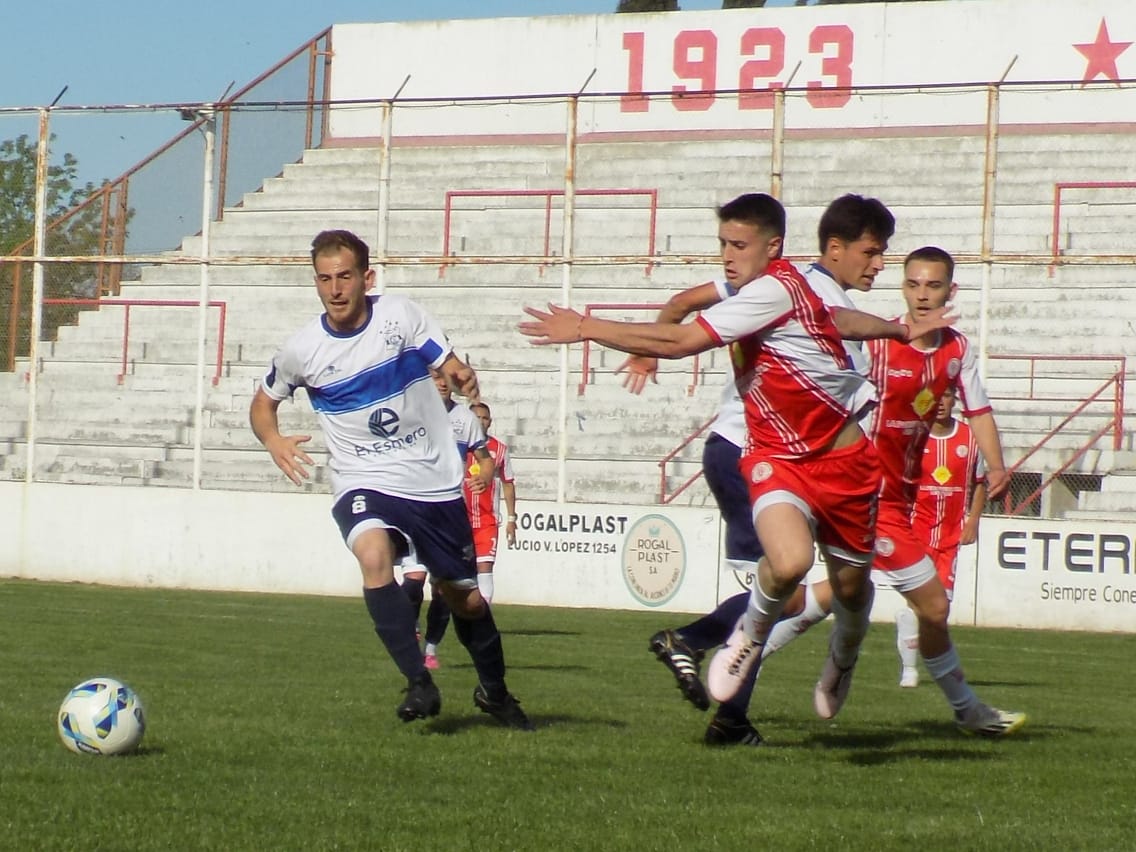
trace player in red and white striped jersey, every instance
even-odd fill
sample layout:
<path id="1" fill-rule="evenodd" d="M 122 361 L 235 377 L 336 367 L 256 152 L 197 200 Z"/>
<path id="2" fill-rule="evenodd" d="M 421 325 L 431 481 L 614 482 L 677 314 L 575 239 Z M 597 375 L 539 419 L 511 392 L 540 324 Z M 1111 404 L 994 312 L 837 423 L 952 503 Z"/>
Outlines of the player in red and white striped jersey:
<path id="1" fill-rule="evenodd" d="M 853 368 L 829 311 L 797 270 L 781 258 L 785 227 L 784 207 L 769 195 L 743 194 L 720 208 L 718 235 L 725 278 L 738 294 L 709 308 L 694 322 L 681 324 L 612 322 L 551 305 L 547 311 L 525 308 L 531 319 L 519 326 L 537 344 L 560 344 L 590 340 L 634 355 L 679 358 L 727 344 L 744 406 L 748 436 L 740 468 L 748 483 L 756 533 L 765 552 L 744 619 L 711 663 L 708 675 L 710 692 L 719 702 L 735 695 L 760 658 L 761 647 L 787 600 L 811 567 L 817 545 L 826 561 L 836 600 L 837 623 L 816 697 L 832 715 L 843 701 L 868 621 L 872 591 L 866 569 L 871 562 L 879 469 L 875 454 L 855 418 L 866 380 Z"/>
<path id="2" fill-rule="evenodd" d="M 951 387 L 940 397 L 936 420 L 932 426 L 924 452 L 912 519 L 913 530 L 917 536 L 926 541 L 941 581 L 950 597 L 953 591 L 958 547 L 976 542 L 980 518 L 987 497 L 985 465 L 972 430 L 967 423 L 954 417 L 955 391 Z"/>
<path id="3" fill-rule="evenodd" d="M 966 422 L 952 417 L 957 392 L 950 386 L 939 399 L 937 414 L 924 449 L 918 488 L 911 517 L 913 532 L 926 548 L 950 602 L 953 597 L 959 545 L 975 543 L 986 496 L 985 465 L 972 430 Z M 901 660 L 900 686 L 912 688 L 918 685 L 919 675 L 916 667 L 918 648 L 918 623 L 913 611 L 904 607 L 897 615 L 897 647 Z"/>
<path id="4" fill-rule="evenodd" d="M 893 341 L 868 341 L 870 374 L 880 394 L 880 403 L 868 419 L 867 430 L 879 453 L 884 478 L 878 506 L 876 552 L 871 579 L 876 584 L 893 588 L 906 598 L 918 620 L 918 647 L 927 668 L 951 706 L 958 725 L 964 732 L 993 737 L 1011 734 L 1025 724 L 1025 714 L 1004 712 L 980 702 L 966 680 L 948 629 L 949 601 L 924 542 L 912 531 L 912 516 L 924 448 L 940 397 L 949 387 L 958 389 L 978 447 L 991 466 L 987 473 L 989 493 L 994 497 L 1008 485 L 999 435 L 968 341 L 958 331 L 940 328 L 906 344 Z M 953 258 L 940 248 L 926 247 L 912 252 L 905 261 L 902 291 L 909 311 L 904 319 L 915 319 L 946 304 L 955 292 Z M 789 619 L 780 625 L 768 644 L 778 648 L 808 628 Z"/>
<path id="5" fill-rule="evenodd" d="M 483 598 L 491 603 L 494 591 L 493 572 L 498 547 L 500 506 L 503 497 L 506 509 L 505 531 L 509 546 L 516 546 L 516 511 L 514 478 L 508 446 L 488 432 L 493 420 L 489 406 L 483 402 L 470 404 L 470 409 L 480 422 L 487 436 L 486 448 L 494 464 L 494 475 L 486 484 L 480 479 L 481 464 L 471 452 L 466 459 L 468 477 L 462 487 L 473 532 L 478 574 L 478 586 Z"/>

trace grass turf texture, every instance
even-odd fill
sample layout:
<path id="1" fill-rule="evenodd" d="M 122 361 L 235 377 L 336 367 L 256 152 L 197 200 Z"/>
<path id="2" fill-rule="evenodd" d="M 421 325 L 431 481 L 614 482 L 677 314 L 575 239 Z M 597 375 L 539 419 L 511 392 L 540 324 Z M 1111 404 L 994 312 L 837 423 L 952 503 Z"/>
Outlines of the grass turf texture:
<path id="1" fill-rule="evenodd" d="M 451 631 L 442 647 L 442 716 L 406 725 L 394 716 L 404 682 L 379 646 L 361 600 L 129 589 L 0 580 L 0 847 L 15 849 L 604 849 L 1131 849 L 1136 835 L 1136 716 L 1133 712 L 1131 637 L 1032 631 L 958 629 L 955 634 L 967 672 L 982 697 L 998 706 L 1031 714 L 1021 735 L 995 743 L 958 734 L 938 689 L 926 679 L 917 690 L 899 690 L 893 626 L 878 623 L 869 634 L 848 704 L 836 720 L 821 722 L 810 709 L 829 626 L 819 626 L 768 663 L 751 716 L 768 742 L 762 748 L 709 749 L 700 740 L 709 718 L 682 701 L 669 673 L 645 649 L 651 632 L 686 620 L 673 614 L 498 606 L 513 689 L 538 728 L 534 735 L 506 730 L 471 705 L 475 673 Z M 61 747 L 54 727 L 57 706 L 71 685 L 98 673 L 118 677 L 141 693 L 150 723 L 139 753 L 117 759 L 75 755 Z"/>

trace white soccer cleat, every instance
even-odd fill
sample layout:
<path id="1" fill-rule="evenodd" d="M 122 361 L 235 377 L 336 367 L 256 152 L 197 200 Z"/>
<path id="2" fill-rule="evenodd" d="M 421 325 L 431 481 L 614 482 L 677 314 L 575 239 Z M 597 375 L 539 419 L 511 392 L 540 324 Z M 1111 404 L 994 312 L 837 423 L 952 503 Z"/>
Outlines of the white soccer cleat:
<path id="1" fill-rule="evenodd" d="M 979 702 L 972 707 L 955 714 L 956 724 L 962 732 L 971 735 L 989 738 L 997 738 L 1011 735 L 1023 727 L 1027 720 L 1026 714 L 1002 711 Z"/>
<path id="2" fill-rule="evenodd" d="M 919 682 L 919 674 L 917 669 L 912 667 L 903 667 L 899 681 L 900 688 L 914 688 L 918 686 Z"/>
<path id="3" fill-rule="evenodd" d="M 727 702 L 738 693 L 751 670 L 760 663 L 762 645 L 751 640 L 746 634 L 742 626 L 744 618 L 739 620 L 725 645 L 715 653 L 707 669 L 706 682 L 711 697 L 718 702 Z"/>
<path id="4" fill-rule="evenodd" d="M 821 675 L 814 689 L 814 707 L 818 716 L 823 719 L 830 719 L 836 716 L 842 707 L 848 694 L 856 661 L 846 668 L 841 668 L 836 664 L 830 647 Z"/>

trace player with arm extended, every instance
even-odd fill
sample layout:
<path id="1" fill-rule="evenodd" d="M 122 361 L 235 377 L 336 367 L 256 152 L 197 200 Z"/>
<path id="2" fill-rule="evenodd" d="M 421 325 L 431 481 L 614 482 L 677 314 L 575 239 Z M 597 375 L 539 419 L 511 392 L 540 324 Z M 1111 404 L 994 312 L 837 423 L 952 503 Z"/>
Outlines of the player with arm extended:
<path id="1" fill-rule="evenodd" d="M 1025 724 L 1026 714 L 1002 711 L 981 702 L 967 682 L 948 628 L 949 601 L 923 540 L 912 529 L 912 514 L 923 451 L 939 399 L 949 386 L 957 388 L 979 452 L 987 462 L 987 492 L 995 497 L 1008 486 L 999 434 L 970 343 L 962 333 L 948 328 L 922 335 L 906 344 L 890 341 L 868 342 L 871 376 L 880 394 L 880 403 L 865 422 L 883 469 L 872 580 L 876 585 L 892 587 L 903 595 L 917 617 L 919 651 L 929 672 L 951 706 L 958 728 L 965 733 L 994 738 L 1012 734 Z M 955 293 L 953 258 L 941 248 L 928 246 L 915 250 L 905 258 L 902 290 L 910 319 L 946 304 Z M 771 654 L 809 628 L 789 619 L 778 625 L 768 644 Z M 818 598 L 823 602 L 822 584 L 817 585 Z"/>
<path id="2" fill-rule="evenodd" d="M 918 539 L 927 543 L 926 548 L 946 593 L 948 602 L 952 601 L 959 547 L 976 542 L 981 515 L 986 501 L 985 464 L 970 426 L 952 415 L 957 393 L 953 386 L 946 389 L 940 399 L 923 454 L 917 492 L 911 517 L 913 532 Z M 902 661 L 900 687 L 917 687 L 918 622 L 911 609 L 905 607 L 897 613 L 897 646 Z"/>
<path id="3" fill-rule="evenodd" d="M 806 273 L 806 279 L 833 313 L 850 356 L 862 372 L 866 371 L 859 345 L 849 340 L 881 335 L 900 338 L 911 334 L 911 328 L 857 312 L 844 291 L 852 285 L 867 290 L 883 265 L 883 257 L 895 226 L 894 217 L 878 199 L 849 194 L 832 201 L 818 223 L 819 256 Z M 731 378 L 723 391 L 722 403 L 703 451 L 703 472 L 725 522 L 726 568 L 753 576 L 762 553 L 751 524 L 746 485 L 737 467 L 746 435 L 741 402 Z M 671 670 L 685 698 L 701 710 L 710 705 L 699 675 L 698 665 L 704 653 L 723 643 L 744 611 L 748 594 L 743 592 L 723 601 L 712 613 L 677 629 L 660 631 L 652 636 L 648 648 Z M 749 680 L 734 697 L 720 706 L 706 732 L 705 743 L 714 745 L 758 745 L 762 739 L 746 716 L 752 684 Z M 715 281 L 672 296 L 657 318 L 661 322 L 680 322 L 687 316 L 734 294 L 725 281 Z M 618 369 L 627 374 L 623 385 L 635 394 L 641 392 L 648 379 L 655 381 L 658 360 L 632 356 Z M 799 597 L 787 610 L 815 622 L 826 616 L 805 583 L 800 585 Z"/>
<path id="4" fill-rule="evenodd" d="M 764 552 L 745 613 L 709 668 L 710 693 L 720 701 L 733 697 L 760 660 L 760 650 L 784 605 L 813 564 L 814 548 L 819 546 L 837 597 L 838 619 L 818 688 L 836 707 L 843 703 L 869 618 L 872 590 L 866 571 L 871 560 L 879 470 L 874 451 L 855 419 L 867 381 L 853 369 L 831 315 L 797 270 L 781 257 L 785 226 L 784 208 L 771 196 L 756 193 L 740 196 L 718 209 L 718 235 L 725 280 L 738 294 L 710 307 L 694 323 L 629 323 L 603 320 L 551 305 L 547 312 L 526 307 L 530 319 L 519 326 L 537 344 L 573 343 L 587 339 L 638 356 L 678 358 L 727 345 L 745 412 L 747 439 L 740 469 L 747 486 L 755 534 Z"/>
<path id="5" fill-rule="evenodd" d="M 506 512 L 505 528 L 508 544 L 514 547 L 516 542 L 516 503 L 514 478 L 508 446 L 490 433 L 492 418 L 490 407 L 482 401 L 469 406 L 479 421 L 487 437 L 485 449 L 491 458 L 493 466 L 493 475 L 486 487 L 476 488 L 483 468 L 479 459 L 471 453 L 466 460 L 467 470 L 470 474 L 463 489 L 473 531 L 478 573 L 478 583 L 482 596 L 491 603 L 494 591 L 493 574 L 499 535 L 500 497 L 504 501 Z"/>
<path id="6" fill-rule="evenodd" d="M 503 645 L 491 611 L 478 592 L 470 526 L 461 495 L 462 461 L 455 451 L 447 413 L 430 381 L 429 369 L 437 369 L 470 398 L 478 399 L 476 373 L 454 355 L 437 323 L 419 305 L 399 295 L 369 296 L 375 278 L 366 244 L 350 231 L 334 230 L 320 232 L 311 243 L 315 285 L 325 312 L 290 337 L 276 354 L 250 405 L 250 426 L 282 472 L 298 486 L 307 478 L 313 461 L 303 447 L 311 436 L 280 433 L 277 408 L 300 387 L 305 388 L 326 437 L 334 496 L 332 514 L 362 573 L 364 600 L 377 635 L 409 685 L 396 714 L 406 722 L 439 714 L 442 698 L 426 667 L 416 638 L 412 605 L 395 580 L 394 562 L 405 556 L 425 562 L 454 612 L 455 629 L 470 654 L 478 679 L 473 703 L 509 727 L 531 730 L 531 724 L 506 686 Z"/>
<path id="7" fill-rule="evenodd" d="M 435 370 L 432 374 L 435 386 L 446 408 L 453 432 L 457 452 L 464 468 L 467 456 L 471 454 L 478 463 L 476 472 L 471 471 L 468 478 L 463 479 L 463 489 L 470 488 L 484 489 L 493 476 L 493 462 L 486 448 L 486 436 L 479 420 L 468 407 L 453 400 L 452 389 L 446 377 Z M 450 621 L 450 610 L 443 595 L 432 586 L 432 597 L 427 610 L 425 638 L 425 665 L 431 671 L 441 668 L 437 652 Z M 404 566 L 403 589 L 415 607 L 416 621 L 423 601 L 427 566 L 420 565 Z"/>

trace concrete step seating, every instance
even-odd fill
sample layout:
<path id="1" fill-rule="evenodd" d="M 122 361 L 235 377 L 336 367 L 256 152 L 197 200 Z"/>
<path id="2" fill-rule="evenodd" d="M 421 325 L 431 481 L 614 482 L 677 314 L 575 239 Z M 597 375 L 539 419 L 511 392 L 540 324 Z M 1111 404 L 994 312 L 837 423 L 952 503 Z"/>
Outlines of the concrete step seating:
<path id="1" fill-rule="evenodd" d="M 280 341 L 319 311 L 306 258 L 312 233 L 320 227 L 350 227 L 375 243 L 379 151 L 365 148 L 310 151 L 215 225 L 212 244 L 215 254 L 281 256 L 300 260 L 280 265 L 212 265 L 210 298 L 227 301 L 228 320 L 222 377 L 206 387 L 205 487 L 291 490 L 247 429 L 247 407 L 260 376 Z M 58 340 L 41 347 L 36 464 L 61 481 L 124 481 L 187 485 L 191 475 L 197 309 L 133 309 L 127 373 L 120 387 L 122 311 L 108 307 L 61 331 Z M 458 352 L 475 363 L 501 433 L 513 443 L 525 496 L 555 496 L 559 430 L 559 351 L 531 346 L 514 329 L 523 305 L 561 301 L 562 270 L 554 265 L 390 265 L 381 272 L 387 292 L 406 292 L 438 317 Z M 899 225 L 892 257 L 923 243 L 941 243 L 958 252 L 976 252 L 981 240 L 982 139 L 966 137 L 928 140 L 800 140 L 787 147 L 784 200 L 790 209 L 789 249 L 807 258 L 815 248 L 815 218 L 832 197 L 846 190 L 841 174 L 857 174 L 857 190 L 893 202 Z M 595 347 L 582 397 L 580 347 L 573 347 L 568 364 L 568 498 L 651 503 L 658 488 L 658 459 L 714 412 L 727 366 L 721 352 L 705 355 L 695 383 L 688 364 L 665 365 L 661 385 L 631 398 L 610 373 L 624 356 Z M 1132 354 L 1136 292 L 1115 269 L 1093 267 L 998 266 L 990 269 L 989 352 L 1038 351 Z M 580 146 L 576 186 L 658 189 L 657 252 L 676 255 L 715 254 L 713 206 L 737 193 L 735 162 L 746 157 L 755 174 L 768 173 L 768 144 L 714 139 L 707 142 L 591 143 Z M 440 254 L 443 243 L 442 209 L 447 189 L 559 189 L 563 180 L 563 146 L 463 148 L 395 147 L 392 156 L 390 253 L 419 256 Z M 1050 251 L 1053 181 L 1115 178 L 1114 159 L 1132 140 L 1086 135 L 1054 140 L 1011 136 L 1001 139 L 995 251 Z M 538 254 L 543 252 L 544 198 L 455 198 L 450 233 L 452 251 L 462 254 Z M 577 264 L 572 270 L 573 302 L 661 302 L 672 293 L 716 275 L 714 263 L 669 263 L 648 269 Z M 576 253 L 632 256 L 647 253 L 645 198 L 578 196 Z M 1010 364 L 990 362 L 991 379 L 1011 461 L 1065 414 L 1055 404 L 1012 400 L 1027 389 Z M 1117 194 L 1101 193 L 1069 205 L 1062 248 L 1075 251 L 1104 240 L 1111 251 L 1136 214 Z M 201 271 L 191 264 L 144 267 L 140 281 L 124 285 L 123 298 L 197 299 Z M 26 424 L 26 399 L 16 382 L 0 407 L 5 472 L 17 470 Z M 892 263 L 860 306 L 886 316 L 901 313 L 898 263 Z M 964 331 L 976 335 L 982 269 L 960 266 Z M 900 204 L 929 156 L 937 162 L 934 205 Z M 306 403 L 281 408 L 285 427 L 319 434 Z M 1056 467 L 1090 425 L 1039 453 Z M 1071 394 L 1088 385 L 1070 361 L 1069 374 L 1052 380 Z M 562 199 L 553 198 L 551 252 L 559 253 Z M 696 467 L 702 443 L 696 440 L 678 464 Z M 602 312 L 619 319 L 649 319 L 649 310 Z M 1100 425 L 1109 414 L 1096 404 L 1081 420 Z M 198 237 L 188 236 L 178 253 L 191 256 L 200 251 Z M 213 337 L 206 345 L 206 375 L 212 379 Z M 130 458 L 121 454 L 133 441 L 146 448 Z M 1108 464 L 1108 453 L 1098 453 L 1085 466 Z M 1075 152 L 1076 175 L 1060 169 Z M 696 486 L 683 498 L 706 500 Z"/>

